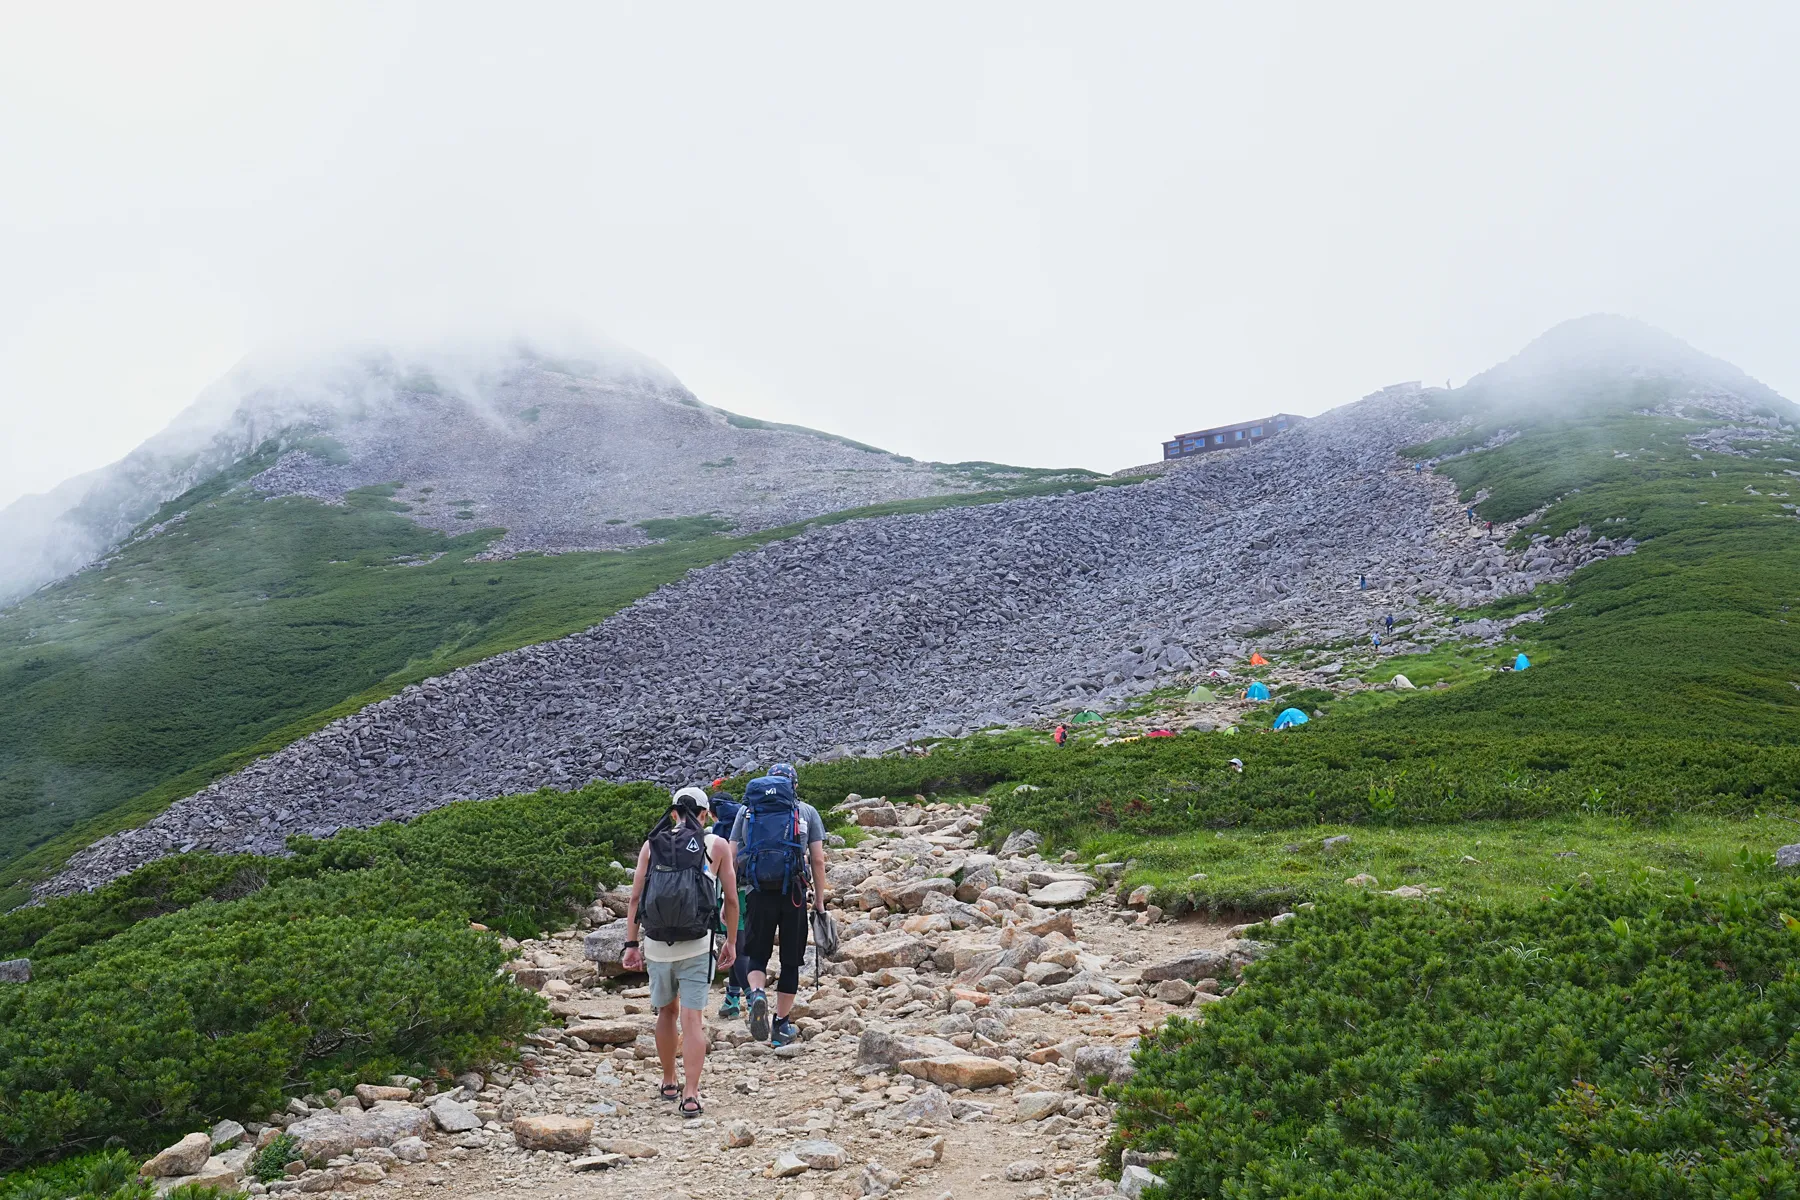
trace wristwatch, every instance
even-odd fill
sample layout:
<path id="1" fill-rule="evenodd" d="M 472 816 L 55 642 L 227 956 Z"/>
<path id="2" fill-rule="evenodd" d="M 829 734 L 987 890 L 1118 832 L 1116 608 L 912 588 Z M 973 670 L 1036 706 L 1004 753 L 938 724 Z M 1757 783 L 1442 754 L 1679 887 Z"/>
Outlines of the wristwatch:
<path id="1" fill-rule="evenodd" d="M 622 944 L 624 949 L 638 948 L 640 944 L 638 941 L 632 940 L 634 941 L 627 941 Z"/>

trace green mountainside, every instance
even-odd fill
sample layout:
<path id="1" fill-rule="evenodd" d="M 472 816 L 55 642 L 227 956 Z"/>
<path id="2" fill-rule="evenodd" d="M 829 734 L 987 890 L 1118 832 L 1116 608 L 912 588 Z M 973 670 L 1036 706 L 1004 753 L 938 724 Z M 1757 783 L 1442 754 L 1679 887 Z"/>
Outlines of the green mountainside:
<path id="1" fill-rule="evenodd" d="M 1254 932 L 1276 948 L 1200 1020 L 1172 1019 L 1144 1043 L 1134 1080 L 1119 1086 L 1113 1152 L 1153 1163 L 1175 1197 L 1775 1197 L 1800 1195 L 1800 884 L 1771 852 L 1800 831 L 1800 501 L 1800 445 L 1786 401 L 1737 389 L 1755 412 L 1710 411 L 1683 359 L 1624 377 L 1606 360 L 1588 371 L 1544 372 L 1527 358 L 1436 401 L 1471 424 L 1454 438 L 1408 450 L 1452 478 L 1482 517 L 1534 516 L 1523 537 L 1585 526 L 1638 547 L 1468 618 L 1549 608 L 1503 649 L 1530 655 L 1525 672 L 1446 652 L 1418 660 L 1447 683 L 1362 704 L 1320 696 L 1310 725 L 1119 742 L 1084 724 L 1065 748 L 1028 729 L 935 742 L 928 753 L 808 764 L 800 793 L 824 805 L 845 794 L 985 799 L 989 837 L 1029 827 L 1085 861 L 1125 862 L 1123 888 L 1151 884 L 1162 907 L 1264 916 L 1310 903 L 1292 920 Z M 0 1097 L 32 1096 L 36 1115 L 0 1099 L 0 1169 L 94 1147 L 113 1134 L 142 1149 L 198 1120 L 293 1089 L 470 1062 L 536 1019 L 493 989 L 493 946 L 461 923 L 475 918 L 516 933 L 548 927 L 626 851 L 657 802 L 647 788 L 602 788 L 453 805 L 403 825 L 294 842 L 292 859 L 170 857 L 99 890 L 0 917 L 0 957 L 30 953 L 43 981 L 0 991 Z M 240 703 L 233 728 L 185 734 L 192 770 L 230 750 L 351 693 L 579 615 L 559 602 L 503 598 L 558 559 L 468 564 L 464 547 L 422 567 L 392 561 L 423 549 L 367 534 L 367 559 L 343 574 L 392 648 L 326 683 L 290 716 Z M 106 639 L 102 595 L 157 599 L 123 557 L 55 599 L 95 628 L 71 633 L 40 610 L 32 651 L 55 663 L 54 632 L 188 680 L 200 641 L 137 661 L 123 632 Z M 431 1018 L 398 1037 L 356 985 L 373 949 L 405 958 L 379 1003 L 410 998 Z M 432 599 L 416 627 L 386 615 L 407 572 L 447 594 L 449 573 L 490 600 Z M 734 542 L 708 533 L 620 566 L 650 578 Z M 367 1035 L 360 1048 L 309 1052 L 304 1037 L 323 1019 Z M 276 613 L 283 585 L 273 565 L 230 611 Z M 312 635 L 316 623 L 270 619 L 244 627 L 243 642 Z M 3 705 L 29 682 L 22 638 L 6 643 Z M 219 973 L 275 997 L 271 1012 L 224 1002 Z M 1361 871 L 1427 894 L 1402 900 L 1345 885 Z M 157 1078 L 143 1085 L 94 1065 L 129 1053 Z M 382 514 L 373 502 L 331 518 L 379 532 Z M 142 978 L 181 1002 L 152 1006 L 119 981 Z M 181 637 L 198 639 L 213 619 L 192 598 Z M 193 1051 L 157 1058 L 142 1048 L 158 1038 Z M 310 587 L 341 566 L 320 560 L 301 573 Z M 324 978 L 321 1016 L 299 1003 Z M 230 512 L 229 493 L 187 517 Z M 145 796 L 148 773 L 119 792 Z"/>
<path id="2" fill-rule="evenodd" d="M 383 487 L 362 488 L 338 506 L 298 497 L 265 498 L 240 484 L 272 459 L 272 447 L 163 506 L 139 532 L 166 525 L 156 536 L 139 536 L 95 566 L 0 611 L 0 815 L 0 885 L 35 877 L 96 836 L 140 822 L 203 784 L 412 682 L 518 647 L 578 632 L 688 571 L 765 541 L 792 535 L 805 524 L 732 537 L 706 516 L 664 522 L 649 532 L 664 542 L 629 550 L 473 560 L 504 531 L 480 528 L 452 538 L 403 518 Z M 1100 486 L 1024 470 L 1015 486 L 877 505 L 816 518 L 811 525 Z M 0 886 L 0 906 L 24 900 L 21 890 Z"/>

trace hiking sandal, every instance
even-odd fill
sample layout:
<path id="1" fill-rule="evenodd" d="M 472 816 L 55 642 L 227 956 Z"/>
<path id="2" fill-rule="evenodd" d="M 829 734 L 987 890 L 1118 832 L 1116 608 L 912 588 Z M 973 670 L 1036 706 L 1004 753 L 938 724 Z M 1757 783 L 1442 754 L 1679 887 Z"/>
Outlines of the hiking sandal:
<path id="1" fill-rule="evenodd" d="M 682 1117 L 689 1119 L 700 1117 L 703 1113 L 703 1107 L 697 1097 L 689 1097 L 681 1099 L 678 1109 Z"/>
<path id="2" fill-rule="evenodd" d="M 683 1090 L 680 1083 L 663 1083 L 659 1089 L 659 1097 L 664 1100 L 671 1101 L 679 1099 Z"/>

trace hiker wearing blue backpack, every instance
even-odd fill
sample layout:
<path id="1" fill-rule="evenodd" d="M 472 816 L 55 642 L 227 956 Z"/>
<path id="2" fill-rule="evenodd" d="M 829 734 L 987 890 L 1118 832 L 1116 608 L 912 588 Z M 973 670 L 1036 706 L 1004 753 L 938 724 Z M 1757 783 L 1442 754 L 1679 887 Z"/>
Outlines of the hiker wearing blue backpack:
<path id="1" fill-rule="evenodd" d="M 703 1021 L 714 970 L 731 967 L 737 951 L 732 940 L 719 937 L 721 916 L 727 929 L 736 928 L 739 906 L 732 849 L 727 840 L 707 830 L 708 800 L 704 790 L 686 786 L 674 794 L 668 814 L 656 825 L 640 850 L 627 915 L 627 932 L 622 965 L 627 971 L 647 970 L 650 984 L 650 1003 L 656 1012 L 655 1041 L 663 1079 L 658 1095 L 665 1100 L 678 1101 L 678 1112 L 688 1119 L 703 1115 L 698 1090 L 707 1044 Z M 679 1049 L 685 1080 L 677 1083 L 676 1062 Z"/>
<path id="2" fill-rule="evenodd" d="M 749 961 L 744 952 L 746 893 L 744 879 L 738 879 L 739 921 L 731 935 L 737 950 L 737 957 L 727 977 L 725 996 L 717 1014 L 722 1019 L 733 1019 L 744 1015 L 749 987 L 747 976 Z M 728 794 L 717 790 L 724 781 L 714 780 L 715 792 L 711 800 L 711 811 L 716 819 L 711 832 L 728 842 L 742 806 Z"/>
<path id="3" fill-rule="evenodd" d="M 789 763 L 777 763 L 747 786 L 731 838 L 739 877 L 746 888 L 744 954 L 747 964 L 749 1030 L 753 1038 L 779 1047 L 797 1041 L 800 1034 L 788 1018 L 796 1000 L 809 931 L 809 907 L 824 913 L 824 824 L 816 809 L 796 798 L 796 773 Z M 766 993 L 768 960 L 778 939 L 781 951 L 774 1020 L 771 1026 Z"/>

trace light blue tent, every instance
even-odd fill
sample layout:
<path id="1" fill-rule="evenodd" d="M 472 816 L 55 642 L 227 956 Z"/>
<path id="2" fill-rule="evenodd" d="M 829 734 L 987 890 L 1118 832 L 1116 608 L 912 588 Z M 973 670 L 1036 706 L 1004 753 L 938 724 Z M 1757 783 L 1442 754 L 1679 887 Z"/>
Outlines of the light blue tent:
<path id="1" fill-rule="evenodd" d="M 1531 665 L 1527 656 L 1522 652 L 1517 655 L 1512 668 L 1516 671 L 1522 671 L 1528 669 Z"/>
<path id="2" fill-rule="evenodd" d="M 1289 708 L 1282 711 L 1277 717 L 1272 728 L 1279 730 L 1298 726 L 1309 722 L 1308 716 L 1302 711 L 1296 708 Z"/>
<path id="3" fill-rule="evenodd" d="M 1267 686 L 1259 680 L 1250 684 L 1245 693 L 1245 699 L 1256 701 L 1265 701 L 1270 699 L 1270 692 Z"/>

